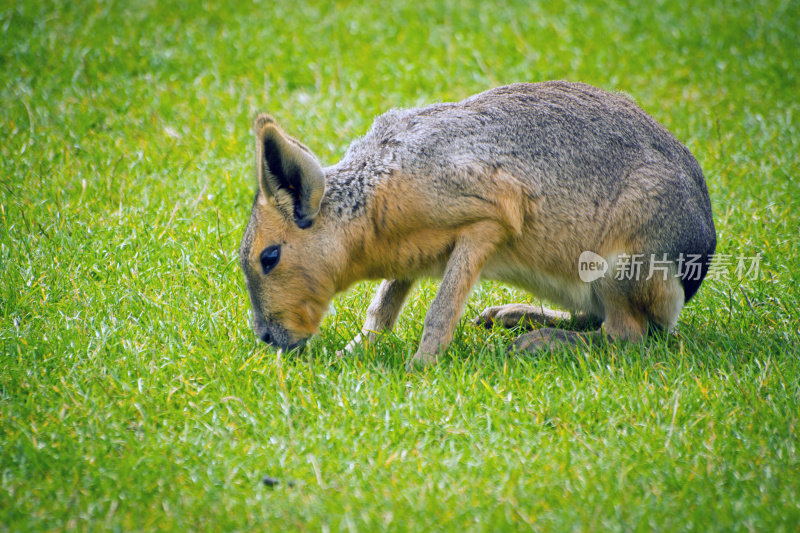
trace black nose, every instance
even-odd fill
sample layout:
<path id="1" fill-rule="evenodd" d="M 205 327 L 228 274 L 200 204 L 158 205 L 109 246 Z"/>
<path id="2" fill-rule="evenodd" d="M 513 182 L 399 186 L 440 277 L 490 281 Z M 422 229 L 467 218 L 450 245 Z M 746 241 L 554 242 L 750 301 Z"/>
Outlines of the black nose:
<path id="1" fill-rule="evenodd" d="M 272 336 L 269 332 L 265 332 L 261 337 L 262 341 L 268 344 L 272 344 L 273 340 Z"/>

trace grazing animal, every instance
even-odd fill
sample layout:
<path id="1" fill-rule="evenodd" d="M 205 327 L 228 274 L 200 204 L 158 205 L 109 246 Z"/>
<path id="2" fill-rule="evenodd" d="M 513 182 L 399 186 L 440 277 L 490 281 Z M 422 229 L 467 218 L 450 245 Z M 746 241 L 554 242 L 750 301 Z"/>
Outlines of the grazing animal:
<path id="1" fill-rule="evenodd" d="M 705 276 L 717 242 L 710 201 L 701 168 L 686 147 L 628 98 L 583 84 L 555 81 L 532 84 L 522 83 L 492 89 L 458 102 L 388 112 L 376 118 L 368 134 L 352 143 L 340 163 L 324 168 L 306 146 L 284 133 L 270 116 L 260 113 L 254 123 L 258 190 L 239 252 L 252 307 L 253 327 L 258 338 L 287 350 L 301 346 L 316 331 L 334 295 L 360 280 L 383 279 L 368 309 L 362 333 L 347 346 L 347 351 L 391 328 L 415 280 L 426 275 L 443 278 L 424 320 L 423 335 L 410 366 L 431 364 L 448 345 L 473 285 L 482 277 L 510 283 L 571 310 L 573 314 L 520 304 L 488 308 L 475 321 L 480 324 L 514 326 L 520 323 L 552 326 L 525 333 L 514 343 L 518 350 L 532 350 L 554 343 L 580 343 L 607 338 L 639 341 L 652 328 L 669 331 Z M 551 328 L 566 323 L 576 329 L 603 328 L 583 333 Z"/>

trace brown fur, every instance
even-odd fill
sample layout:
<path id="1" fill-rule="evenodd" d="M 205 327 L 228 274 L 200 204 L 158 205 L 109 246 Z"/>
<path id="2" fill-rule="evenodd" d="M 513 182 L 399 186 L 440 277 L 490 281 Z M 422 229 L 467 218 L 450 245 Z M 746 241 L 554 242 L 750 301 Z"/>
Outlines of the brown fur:
<path id="1" fill-rule="evenodd" d="M 391 328 L 414 281 L 423 276 L 443 277 L 440 288 L 425 317 L 423 336 L 412 363 L 427 364 L 447 347 L 470 290 L 481 276 L 512 283 L 581 313 L 573 325 L 593 325 L 604 319 L 604 335 L 614 339 L 640 340 L 651 323 L 667 330 L 674 326 L 685 299 L 682 279 L 674 276 L 677 253 L 712 253 L 715 241 L 707 192 L 695 160 L 673 137 L 627 99 L 578 84 L 555 83 L 504 87 L 455 104 L 441 104 L 418 110 L 391 112 L 377 119 L 370 134 L 352 145 L 340 164 L 323 169 L 305 146 L 288 136 L 265 114 L 254 121 L 259 190 L 239 255 L 253 305 L 255 331 L 263 339 L 289 349 L 302 344 L 317 328 L 334 295 L 362 279 L 385 279 L 368 310 L 363 332 L 347 347 L 374 339 L 381 331 Z M 664 252 L 671 260 L 670 277 L 630 281 L 607 276 L 587 284 L 578 279 L 577 258 L 585 250 L 595 251 L 613 266 L 621 254 Z M 570 314 L 517 306 L 512 309 L 488 308 L 477 321 L 485 324 L 527 320 L 551 325 Z M 589 342 L 599 335 L 542 331 L 522 337 L 517 346 L 528 347 L 555 342 Z M 280 246 L 280 261 L 264 266 L 262 253 Z M 589 119 L 598 132 L 578 128 L 574 123 Z"/>

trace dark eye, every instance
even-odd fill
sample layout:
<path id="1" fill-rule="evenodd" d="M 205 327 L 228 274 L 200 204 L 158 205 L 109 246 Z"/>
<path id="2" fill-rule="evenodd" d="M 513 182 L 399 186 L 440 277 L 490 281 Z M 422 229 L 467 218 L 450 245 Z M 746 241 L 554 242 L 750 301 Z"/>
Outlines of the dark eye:
<path id="1" fill-rule="evenodd" d="M 263 250 L 260 255 L 260 261 L 264 275 L 266 274 L 276 266 L 280 258 L 280 245 L 273 245 Z"/>

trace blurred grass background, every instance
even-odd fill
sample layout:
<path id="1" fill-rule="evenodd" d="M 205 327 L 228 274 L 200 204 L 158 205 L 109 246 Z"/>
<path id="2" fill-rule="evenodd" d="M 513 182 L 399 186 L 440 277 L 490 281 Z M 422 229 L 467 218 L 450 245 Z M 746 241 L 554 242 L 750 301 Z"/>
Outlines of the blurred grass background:
<path id="1" fill-rule="evenodd" d="M 246 2 L 69 2 L 0 2 L 0 469 L 0 530 L 115 529 L 507 530 L 794 530 L 800 521 L 798 467 L 800 213 L 798 103 L 800 4 L 788 1 L 620 2 Z M 640 346 L 615 346 L 601 352 L 561 351 L 530 358 L 504 352 L 516 332 L 478 330 L 463 320 L 444 363 L 419 375 L 406 375 L 402 362 L 413 352 L 437 284 L 424 282 L 408 303 L 395 332 L 373 349 L 341 362 L 332 357 L 359 329 L 375 283 L 361 283 L 336 300 L 319 336 L 302 356 L 280 355 L 254 341 L 236 251 L 248 215 L 253 188 L 250 122 L 256 110 L 267 110 L 330 165 L 385 109 L 458 99 L 500 84 L 566 78 L 628 93 L 695 152 L 708 180 L 722 255 L 761 257 L 759 277 L 709 279 L 684 311 L 674 337 Z M 531 298 L 508 286 L 485 283 L 475 289 L 466 317 L 488 306 Z M 258 481 L 265 474 L 297 482 L 294 488 L 265 489 Z"/>

